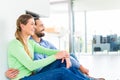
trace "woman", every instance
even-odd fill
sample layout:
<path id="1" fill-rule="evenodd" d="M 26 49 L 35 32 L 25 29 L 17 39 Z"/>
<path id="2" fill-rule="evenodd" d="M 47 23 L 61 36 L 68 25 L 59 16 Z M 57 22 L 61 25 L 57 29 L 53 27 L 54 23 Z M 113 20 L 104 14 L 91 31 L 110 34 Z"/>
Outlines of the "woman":
<path id="1" fill-rule="evenodd" d="M 66 51 L 62 51 L 47 49 L 40 46 L 38 44 L 31 40 L 29 40 L 29 36 L 33 35 L 34 34 L 35 26 L 34 19 L 31 15 L 27 14 L 22 14 L 17 20 L 17 29 L 15 35 L 16 39 L 12 40 L 9 45 L 8 50 L 8 60 L 9 68 L 19 69 L 19 73 L 17 77 L 11 80 L 89 80 L 89 78 L 85 77 L 78 72 L 77 71 L 76 72 L 74 67 L 69 69 L 66 69 L 69 68 L 71 64 L 70 63 L 69 55 Z M 37 74 L 32 74 L 33 71 L 39 68 L 42 68 L 47 66 L 56 61 L 60 63 L 59 60 L 62 59 L 62 61 L 66 60 L 66 67 L 68 68 L 65 68 L 64 65 L 58 68 L 48 70 L 41 72 Z M 34 52 L 43 53 L 44 53 L 49 56 L 45 59 L 34 61 L 33 58 Z M 64 61 L 63 65 L 65 63 Z M 81 77 L 82 76 L 84 77 Z"/>

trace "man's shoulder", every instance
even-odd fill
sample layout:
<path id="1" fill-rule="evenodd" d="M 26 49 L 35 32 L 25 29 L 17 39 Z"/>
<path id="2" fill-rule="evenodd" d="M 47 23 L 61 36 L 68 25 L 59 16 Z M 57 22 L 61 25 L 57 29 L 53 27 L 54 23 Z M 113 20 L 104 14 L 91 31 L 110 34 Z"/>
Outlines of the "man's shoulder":
<path id="1" fill-rule="evenodd" d="M 41 39 L 42 42 L 50 42 L 44 39 Z"/>
<path id="2" fill-rule="evenodd" d="M 51 45 L 51 42 L 47 41 L 49 40 L 42 39 L 41 40 L 40 44 L 44 44 L 42 43 L 49 45 Z"/>

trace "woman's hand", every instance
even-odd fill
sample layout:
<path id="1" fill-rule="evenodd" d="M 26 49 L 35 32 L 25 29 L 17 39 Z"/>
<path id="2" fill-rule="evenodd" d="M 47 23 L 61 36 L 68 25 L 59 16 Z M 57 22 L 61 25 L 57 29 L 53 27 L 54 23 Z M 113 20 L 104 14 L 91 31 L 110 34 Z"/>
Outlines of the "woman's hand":
<path id="1" fill-rule="evenodd" d="M 72 64 L 71 63 L 70 58 L 65 58 L 66 62 L 66 68 L 70 68 Z"/>
<path id="2" fill-rule="evenodd" d="M 56 59 L 60 59 L 65 58 L 69 55 L 65 52 L 67 51 L 61 51 L 56 54 L 55 55 Z"/>
<path id="3" fill-rule="evenodd" d="M 58 55 L 60 59 L 60 55 L 62 59 L 62 64 L 65 60 L 66 62 L 66 68 L 70 68 L 71 64 L 70 57 L 69 53 L 65 51 L 60 51 L 62 52 L 57 53 L 57 57 Z"/>
<path id="4" fill-rule="evenodd" d="M 19 72 L 17 69 L 8 69 L 5 73 L 6 77 L 10 78 L 11 79 L 15 78 L 17 76 Z"/>
<path id="5" fill-rule="evenodd" d="M 66 57 L 68 58 L 63 58 L 62 60 L 62 64 L 65 60 L 66 62 L 66 68 L 70 68 L 72 64 L 71 63 L 70 58 Z"/>

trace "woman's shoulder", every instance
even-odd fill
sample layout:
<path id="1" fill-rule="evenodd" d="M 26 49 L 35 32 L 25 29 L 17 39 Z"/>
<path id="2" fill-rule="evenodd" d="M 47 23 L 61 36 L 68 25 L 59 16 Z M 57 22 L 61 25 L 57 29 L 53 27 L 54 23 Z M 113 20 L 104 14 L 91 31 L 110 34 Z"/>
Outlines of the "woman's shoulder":
<path id="1" fill-rule="evenodd" d="M 13 46 L 22 45 L 19 40 L 15 39 L 13 39 L 9 42 L 9 46 Z"/>
<path id="2" fill-rule="evenodd" d="M 36 44 L 36 42 L 32 39 L 30 39 L 27 41 L 31 44 Z"/>
<path id="3" fill-rule="evenodd" d="M 18 40 L 16 39 L 12 39 L 9 43 L 11 44 L 16 43 L 18 43 Z"/>
<path id="4" fill-rule="evenodd" d="M 30 39 L 29 38 L 28 42 L 32 47 L 33 45 L 33 47 L 37 45 L 37 44 L 34 40 Z"/>

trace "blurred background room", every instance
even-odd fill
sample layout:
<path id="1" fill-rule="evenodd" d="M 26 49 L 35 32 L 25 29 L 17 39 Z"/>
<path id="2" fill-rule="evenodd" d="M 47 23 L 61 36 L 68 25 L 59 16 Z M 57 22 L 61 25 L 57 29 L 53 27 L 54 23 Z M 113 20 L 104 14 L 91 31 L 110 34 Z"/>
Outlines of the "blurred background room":
<path id="1" fill-rule="evenodd" d="M 63 50 L 67 50 L 67 51 L 76 55 L 81 64 L 82 64 L 88 68 L 91 76 L 99 77 L 100 76 L 104 77 L 107 80 L 120 80 L 120 74 L 119 70 L 120 64 L 120 29 L 119 31 L 120 23 L 120 0 L 35 0 L 37 1 L 31 0 L 3 0 L 5 1 L 1 1 L 0 6 L 1 13 L 0 18 L 0 60 L 1 58 L 0 65 L 0 80 L 7 80 L 7 79 L 4 74 L 8 67 L 7 64 L 7 46 L 9 41 L 14 37 L 13 33 L 14 34 L 16 26 L 16 20 L 19 15 L 23 14 L 26 10 L 34 12 L 40 15 L 41 19 L 42 20 L 44 24 L 46 29 L 45 31 L 46 35 L 44 38 L 46 39 L 56 46 L 58 49 Z"/>

